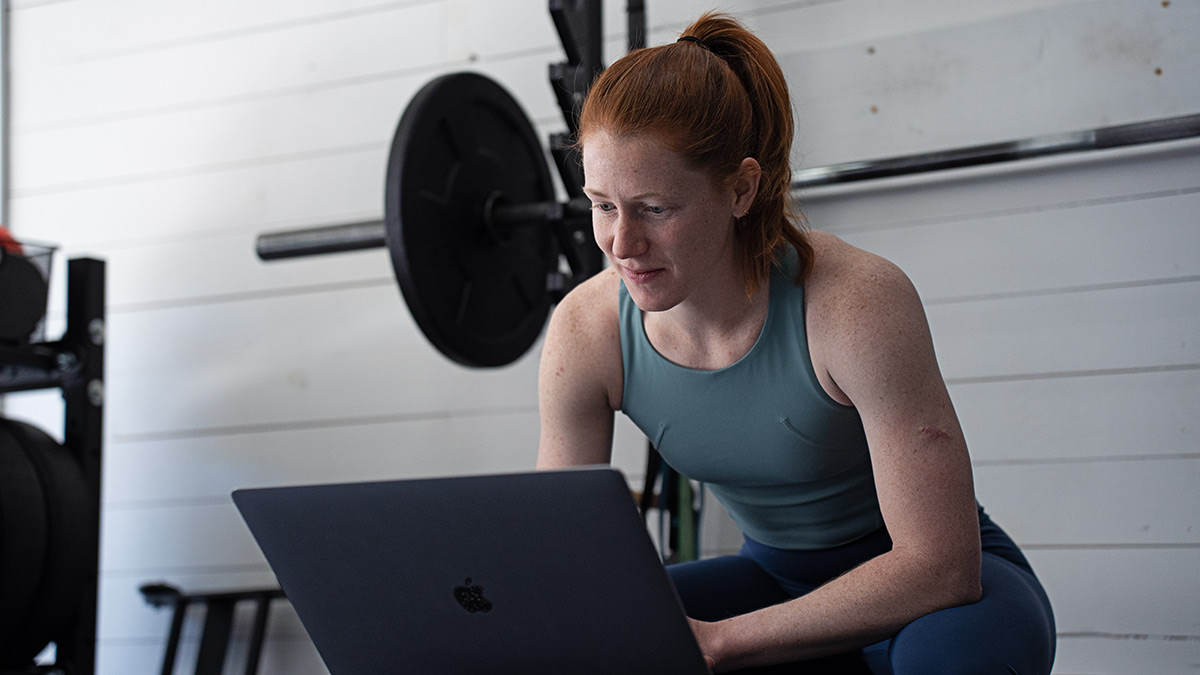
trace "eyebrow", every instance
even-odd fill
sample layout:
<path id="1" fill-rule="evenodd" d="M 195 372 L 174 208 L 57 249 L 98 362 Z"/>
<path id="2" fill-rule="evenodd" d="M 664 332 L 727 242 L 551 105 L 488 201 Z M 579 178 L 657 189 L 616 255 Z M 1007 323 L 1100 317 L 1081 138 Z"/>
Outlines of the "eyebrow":
<path id="1" fill-rule="evenodd" d="M 651 191 L 632 196 L 628 201 L 645 201 L 649 199 L 666 199 L 666 194 L 661 192 L 655 192 Z M 584 193 L 591 197 L 606 199 L 611 199 L 608 195 L 598 190 L 585 185 L 581 188 Z"/>

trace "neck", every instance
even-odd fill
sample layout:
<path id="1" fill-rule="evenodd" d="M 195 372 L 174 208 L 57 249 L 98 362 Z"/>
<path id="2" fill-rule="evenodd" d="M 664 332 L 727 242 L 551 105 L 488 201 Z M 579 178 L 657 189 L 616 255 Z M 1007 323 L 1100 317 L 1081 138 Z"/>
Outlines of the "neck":
<path id="1" fill-rule="evenodd" d="M 725 285 L 727 291 L 709 298 L 704 302 L 685 302 L 667 311 L 645 314 L 643 321 L 649 339 L 658 351 L 673 362 L 686 367 L 701 369 L 716 369 L 728 366 L 740 359 L 752 348 L 761 333 L 768 311 L 769 283 L 763 284 L 748 298 L 744 284 Z"/>

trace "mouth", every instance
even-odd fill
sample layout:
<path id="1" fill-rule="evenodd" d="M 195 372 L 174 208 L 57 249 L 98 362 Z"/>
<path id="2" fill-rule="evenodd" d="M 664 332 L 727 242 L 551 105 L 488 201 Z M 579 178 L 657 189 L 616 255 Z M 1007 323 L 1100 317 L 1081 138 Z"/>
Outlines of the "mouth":
<path id="1" fill-rule="evenodd" d="M 653 269 L 635 270 L 622 266 L 621 271 L 626 280 L 635 284 L 644 284 L 651 281 L 664 272 L 662 268 Z"/>

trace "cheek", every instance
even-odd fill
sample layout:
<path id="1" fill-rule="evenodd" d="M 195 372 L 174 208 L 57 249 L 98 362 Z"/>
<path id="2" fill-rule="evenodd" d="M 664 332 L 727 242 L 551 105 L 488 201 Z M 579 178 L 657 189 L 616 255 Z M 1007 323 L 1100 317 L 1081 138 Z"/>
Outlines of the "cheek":
<path id="1" fill-rule="evenodd" d="M 592 222 L 593 237 L 597 244 L 603 251 L 607 253 L 611 251 L 611 244 L 612 240 L 611 229 L 604 223 L 602 219 L 593 215 Z"/>

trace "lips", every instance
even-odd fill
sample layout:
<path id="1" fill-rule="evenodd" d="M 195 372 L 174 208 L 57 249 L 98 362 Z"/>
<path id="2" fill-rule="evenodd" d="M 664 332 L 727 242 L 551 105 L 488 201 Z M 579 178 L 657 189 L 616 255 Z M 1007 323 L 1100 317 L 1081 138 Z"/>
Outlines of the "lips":
<path id="1" fill-rule="evenodd" d="M 636 284 L 644 284 L 653 280 L 663 272 L 663 268 L 640 270 L 635 270 L 622 266 L 623 275 L 627 281 Z"/>

